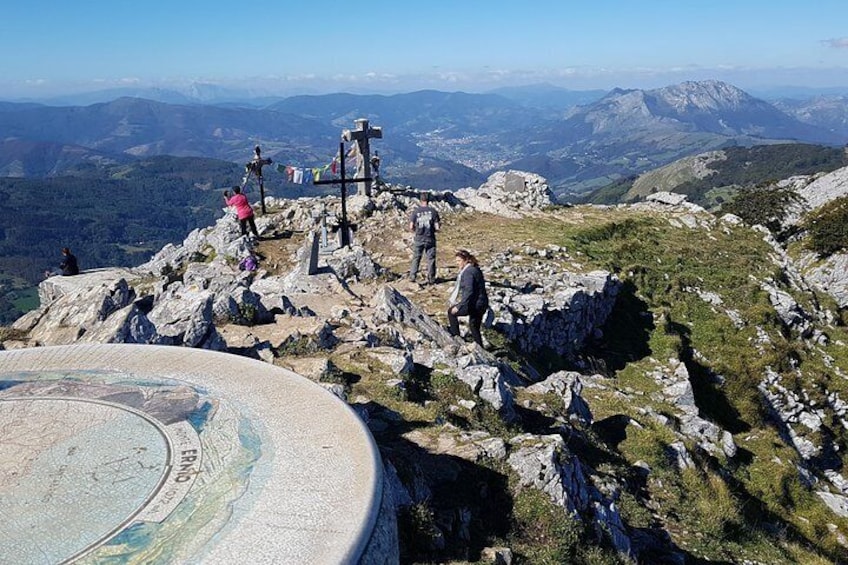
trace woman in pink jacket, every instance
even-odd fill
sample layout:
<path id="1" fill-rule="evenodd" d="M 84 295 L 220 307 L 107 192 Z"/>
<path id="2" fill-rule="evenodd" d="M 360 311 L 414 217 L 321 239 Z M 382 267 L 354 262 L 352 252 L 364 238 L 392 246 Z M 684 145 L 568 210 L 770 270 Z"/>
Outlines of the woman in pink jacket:
<path id="1" fill-rule="evenodd" d="M 235 207 L 242 235 L 247 235 L 247 226 L 249 225 L 250 229 L 254 236 L 258 238 L 258 234 L 254 219 L 254 212 L 248 201 L 247 197 L 241 193 L 241 188 L 235 185 L 232 189 L 234 194 L 230 197 L 229 191 L 224 191 L 224 197 L 226 205 Z"/>

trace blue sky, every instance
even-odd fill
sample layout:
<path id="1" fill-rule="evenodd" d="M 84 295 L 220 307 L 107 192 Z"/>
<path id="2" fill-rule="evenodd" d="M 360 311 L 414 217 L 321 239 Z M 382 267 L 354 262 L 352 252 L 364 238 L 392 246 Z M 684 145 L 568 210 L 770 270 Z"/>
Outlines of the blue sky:
<path id="1" fill-rule="evenodd" d="M 343 1 L 254 2 L 127 0 L 72 2 L 35 0 L 5 4 L 0 13 L 0 98 L 34 97 L 126 86 L 181 88 L 193 82 L 210 82 L 232 87 L 248 87 L 265 94 L 319 91 L 397 92 L 425 88 L 478 91 L 504 86 L 547 82 L 572 89 L 661 86 L 691 79 L 719 78 L 747 88 L 783 85 L 848 87 L 848 0 L 725 0 L 701 1 L 631 0 L 519 0 Z"/>

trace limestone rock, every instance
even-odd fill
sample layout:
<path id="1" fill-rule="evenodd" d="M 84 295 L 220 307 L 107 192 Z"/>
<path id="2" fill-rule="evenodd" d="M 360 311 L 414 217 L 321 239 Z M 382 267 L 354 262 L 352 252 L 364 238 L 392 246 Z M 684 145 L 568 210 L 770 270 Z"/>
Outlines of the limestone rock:
<path id="1" fill-rule="evenodd" d="M 492 325 L 508 338 L 518 343 L 522 350 L 528 353 L 534 353 L 544 349 L 549 349 L 564 357 L 574 357 L 584 346 L 588 338 L 605 323 L 614 306 L 620 287 L 619 280 L 608 272 L 597 271 L 582 275 L 561 272 L 547 280 L 537 276 L 535 285 L 541 283 L 542 292 L 522 290 L 533 286 L 502 288 L 490 294 L 490 304 L 493 314 Z"/>
<path id="2" fill-rule="evenodd" d="M 456 191 L 455 196 L 470 207 L 480 211 L 507 217 L 516 218 L 551 206 L 556 203 L 555 197 L 547 184 L 547 180 L 536 174 L 512 170 L 495 172 L 481 186 L 476 189 L 467 188 Z"/>
<path id="3" fill-rule="evenodd" d="M 81 337 L 80 341 L 90 343 L 120 343 L 157 344 L 159 337 L 154 326 L 136 304 L 131 304 L 113 313 L 100 324 L 96 326 Z"/>
<path id="4" fill-rule="evenodd" d="M 173 289 L 169 289 L 166 296 L 160 298 L 147 317 L 152 322 L 162 339 L 162 343 L 176 345 L 224 350 L 226 345 L 213 325 L 213 304 L 214 296 L 210 291 L 186 288 L 177 284 Z"/>
<path id="5" fill-rule="evenodd" d="M 512 565 L 514 557 L 511 549 L 504 547 L 485 547 L 481 552 L 481 560 L 487 563 L 490 563 L 494 565 Z"/>
<path id="6" fill-rule="evenodd" d="M 580 374 L 575 372 L 561 371 L 551 375 L 543 381 L 527 387 L 525 391 L 538 394 L 555 393 L 563 399 L 565 412 L 588 424 L 592 423 L 592 414 L 589 406 L 582 397 L 583 387 Z"/>
<path id="7" fill-rule="evenodd" d="M 455 352 L 458 348 L 459 342 L 444 328 L 402 294 L 390 285 L 384 285 L 377 291 L 372 300 L 374 322 L 378 325 L 389 322 L 396 322 L 407 326 L 417 331 L 430 341 L 447 350 Z"/>
<path id="8" fill-rule="evenodd" d="M 85 333 L 94 329 L 105 321 L 112 313 L 122 309 L 131 303 L 135 298 L 135 293 L 128 285 L 126 279 L 120 278 L 116 280 L 104 280 L 93 287 L 81 286 L 72 289 L 66 288 L 63 293 L 43 307 L 42 313 L 37 322 L 30 330 L 30 338 L 43 345 L 56 345 L 73 343 L 81 338 Z M 69 279 L 77 277 L 61 277 Z"/>
<path id="9" fill-rule="evenodd" d="M 414 363 L 411 353 L 396 349 L 387 347 L 379 347 L 366 350 L 367 354 L 388 367 L 398 376 L 405 377 L 412 375 L 414 371 Z"/>
<path id="10" fill-rule="evenodd" d="M 365 250 L 360 246 L 339 248 L 326 258 L 328 264 L 335 272 L 340 279 L 347 280 L 371 280 L 375 279 L 383 272 L 383 268 L 375 262 Z"/>
<path id="11" fill-rule="evenodd" d="M 513 396 L 506 383 L 500 367 L 484 364 L 476 364 L 457 369 L 456 377 L 470 387 L 475 394 L 501 412 L 502 416 L 507 420 L 514 420 Z"/>
<path id="12" fill-rule="evenodd" d="M 844 518 L 848 517 L 848 497 L 843 495 L 835 494 L 824 491 L 818 491 L 816 493 L 833 513 L 838 516 Z"/>
<path id="13" fill-rule="evenodd" d="M 517 474 L 522 486 L 535 488 L 547 494 L 554 503 L 563 508 L 570 514 L 586 509 L 589 503 L 589 497 L 587 481 L 578 459 L 570 453 L 561 437 L 556 435 L 548 436 L 533 436 L 525 434 L 514 438 L 510 441 L 512 451 L 507 460 L 510 466 Z"/>
<path id="14" fill-rule="evenodd" d="M 60 297 L 67 294 L 78 294 L 94 287 L 109 286 L 121 279 L 128 281 L 138 278 L 138 274 L 132 270 L 123 268 L 107 268 L 86 270 L 75 276 L 53 276 L 46 279 L 39 284 L 38 289 L 39 300 L 42 307 L 45 307 Z"/>
<path id="15" fill-rule="evenodd" d="M 655 202 L 671 206 L 677 206 L 687 201 L 686 195 L 677 193 L 661 191 L 659 192 L 651 193 L 645 197 L 645 201 Z"/>
<path id="16" fill-rule="evenodd" d="M 806 278 L 809 283 L 822 291 L 831 295 L 835 300 L 840 308 L 848 308 L 848 253 L 837 253 L 817 264 L 813 255 L 808 255 L 805 259 L 805 263 L 810 264 L 805 271 Z"/>

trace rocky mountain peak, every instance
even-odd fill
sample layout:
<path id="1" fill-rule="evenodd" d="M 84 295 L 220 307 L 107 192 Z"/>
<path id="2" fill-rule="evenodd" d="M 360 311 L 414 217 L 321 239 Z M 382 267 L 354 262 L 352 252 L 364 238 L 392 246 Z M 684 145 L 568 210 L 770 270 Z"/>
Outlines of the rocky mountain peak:
<path id="1" fill-rule="evenodd" d="M 670 106 L 682 112 L 736 110 L 746 105 L 762 103 L 742 90 L 732 85 L 716 80 L 706 81 L 688 81 L 656 90 L 650 91 L 651 95 L 665 102 Z"/>

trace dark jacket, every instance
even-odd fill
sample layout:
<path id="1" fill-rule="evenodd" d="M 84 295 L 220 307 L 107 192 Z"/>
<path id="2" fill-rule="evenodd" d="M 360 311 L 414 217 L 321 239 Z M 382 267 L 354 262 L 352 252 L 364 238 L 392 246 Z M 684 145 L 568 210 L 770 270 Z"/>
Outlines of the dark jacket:
<path id="1" fill-rule="evenodd" d="M 458 315 L 483 315 L 487 309 L 489 304 L 484 279 L 482 272 L 478 266 L 472 264 L 463 270 L 460 276 L 459 297 L 457 305 Z"/>
<path id="2" fill-rule="evenodd" d="M 79 269 L 76 257 L 73 254 L 69 253 L 64 255 L 62 263 L 60 265 L 61 272 L 63 276 L 71 276 L 79 274 Z"/>

